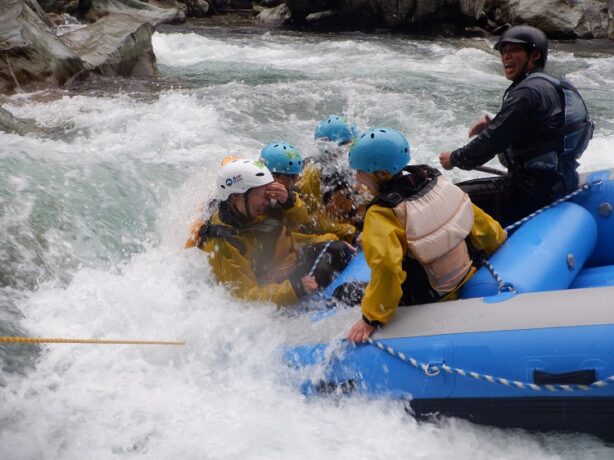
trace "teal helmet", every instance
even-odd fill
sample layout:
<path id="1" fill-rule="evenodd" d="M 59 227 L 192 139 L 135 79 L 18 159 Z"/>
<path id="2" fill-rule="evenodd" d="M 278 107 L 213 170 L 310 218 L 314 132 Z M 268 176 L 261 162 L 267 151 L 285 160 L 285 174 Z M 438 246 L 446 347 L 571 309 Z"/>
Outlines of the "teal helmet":
<path id="1" fill-rule="evenodd" d="M 407 140 L 404 135 L 395 129 L 387 128 L 372 128 L 360 134 L 353 143 L 349 151 L 349 163 L 351 168 L 357 170 L 369 173 L 373 173 L 380 170 L 395 174 L 399 173 L 410 161 L 410 147 Z"/>
<path id="2" fill-rule="evenodd" d="M 314 135 L 315 140 L 320 139 L 331 142 L 335 142 L 340 145 L 348 142 L 355 138 L 358 134 L 358 130 L 355 124 L 350 122 L 344 117 L 335 115 L 331 115 L 317 125 Z"/>
<path id="3" fill-rule="evenodd" d="M 301 173 L 303 169 L 303 161 L 301 153 L 296 148 L 289 144 L 284 142 L 271 142 L 262 149 L 260 154 L 261 158 L 272 173 L 292 175 Z"/>

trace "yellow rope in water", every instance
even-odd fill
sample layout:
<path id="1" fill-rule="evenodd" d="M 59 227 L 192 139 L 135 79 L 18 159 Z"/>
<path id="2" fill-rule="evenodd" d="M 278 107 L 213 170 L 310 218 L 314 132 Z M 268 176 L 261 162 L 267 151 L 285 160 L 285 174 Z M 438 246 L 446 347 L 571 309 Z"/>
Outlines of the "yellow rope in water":
<path id="1" fill-rule="evenodd" d="M 155 341 L 133 340 L 118 340 L 96 339 L 78 339 L 56 338 L 44 338 L 22 337 L 18 337 L 0 336 L 0 343 L 57 343 L 80 344 L 112 344 L 135 345 L 155 345 L 178 346 L 184 346 L 186 342 L 180 341 Z"/>

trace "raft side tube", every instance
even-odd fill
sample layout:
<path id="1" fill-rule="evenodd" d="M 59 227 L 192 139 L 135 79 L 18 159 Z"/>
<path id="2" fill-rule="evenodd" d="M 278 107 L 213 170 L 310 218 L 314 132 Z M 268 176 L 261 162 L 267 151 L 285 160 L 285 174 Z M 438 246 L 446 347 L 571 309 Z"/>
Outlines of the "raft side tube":
<path id="1" fill-rule="evenodd" d="M 609 286 L 614 286 L 614 265 L 608 266 L 586 268 L 580 271 L 574 280 L 569 289 L 574 289 Z"/>
<path id="2" fill-rule="evenodd" d="M 586 209 L 594 218 L 596 222 L 598 231 L 595 247 L 592 254 L 584 266 L 589 267 L 614 265 L 614 238 L 611 237 L 614 233 L 614 183 L 612 170 L 604 170 L 592 173 L 586 176 L 584 183 L 592 184 L 590 190 L 577 196 L 573 201 Z"/>
<path id="3" fill-rule="evenodd" d="M 384 350 L 369 344 L 354 345 L 347 343 L 340 352 L 328 351 L 318 347 L 298 347 L 286 350 L 285 357 L 291 357 L 291 366 L 298 369 L 314 365 L 313 355 L 327 356 L 323 361 L 316 360 L 315 364 L 323 368 L 316 379 L 305 381 L 302 387 L 304 393 L 310 395 L 321 393 L 321 389 L 347 388 L 352 385 L 357 393 L 373 396 L 386 396 L 393 399 L 401 399 L 411 396 L 414 400 L 438 398 L 539 398 L 560 397 L 562 393 L 571 398 L 614 397 L 614 382 L 609 381 L 588 391 L 577 389 L 573 391 L 560 388 L 553 390 L 530 388 L 540 373 L 549 375 L 550 384 L 576 384 L 589 385 L 595 380 L 609 379 L 614 373 L 613 324 L 601 325 L 429 336 L 380 340 Z M 443 364 L 460 371 L 446 372 L 439 367 Z M 589 371 L 595 376 L 592 381 L 581 380 Z M 385 350 L 387 346 L 394 350 L 395 356 Z"/>
<path id="4" fill-rule="evenodd" d="M 595 248 L 597 237 L 597 225 L 592 215 L 583 207 L 575 203 L 565 202 L 541 213 L 521 226 L 489 260 L 503 281 L 512 285 L 521 293 L 567 289 Z M 460 298 L 472 298 L 496 295 L 498 291 L 498 284 L 487 267 L 483 266 L 462 288 Z"/>

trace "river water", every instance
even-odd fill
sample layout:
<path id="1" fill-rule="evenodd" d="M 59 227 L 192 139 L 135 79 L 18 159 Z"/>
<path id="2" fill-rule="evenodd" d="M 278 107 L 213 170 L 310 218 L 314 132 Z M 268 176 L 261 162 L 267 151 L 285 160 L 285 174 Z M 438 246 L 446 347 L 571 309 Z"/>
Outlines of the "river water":
<path id="1" fill-rule="evenodd" d="M 420 40 L 388 35 L 306 35 L 202 27 L 196 30 L 168 30 L 153 37 L 161 78 L 152 82 L 101 81 L 79 90 L 17 95 L 6 99 L 5 108 L 22 117 L 34 118 L 40 126 L 55 129 L 54 134 L 20 136 L 0 132 L 0 334 L 40 337 L 186 341 L 186 347 L 87 345 L 0 345 L 0 459 L 170 459 L 403 458 L 508 459 L 613 458 L 614 450 L 599 440 L 584 435 L 536 434 L 477 426 L 458 420 L 418 424 L 398 402 L 360 398 L 306 399 L 297 391 L 297 379 L 279 360 L 283 344 L 310 329 L 309 319 L 282 316 L 272 305 L 239 303 L 213 282 L 203 253 L 180 249 L 199 206 L 210 194 L 218 161 L 229 153 L 255 158 L 264 142 L 285 138 L 307 154 L 314 152 L 312 133 L 317 122 L 332 113 L 347 115 L 362 128 L 377 126 L 397 127 L 409 137 L 413 161 L 435 163 L 439 152 L 464 144 L 468 125 L 486 111 L 497 112 L 506 81 L 487 40 Z M 614 56 L 559 43 L 550 57 L 552 73 L 565 73 L 582 89 L 598 128 L 580 166 L 583 171 L 614 166 Z M 455 171 L 447 174 L 456 180 L 476 177 L 476 173 Z"/>

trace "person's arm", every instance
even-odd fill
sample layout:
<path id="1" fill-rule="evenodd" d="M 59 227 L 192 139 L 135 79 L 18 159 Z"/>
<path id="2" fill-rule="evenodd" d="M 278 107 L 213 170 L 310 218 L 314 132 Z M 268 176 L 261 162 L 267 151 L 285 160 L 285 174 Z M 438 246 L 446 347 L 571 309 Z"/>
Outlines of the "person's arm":
<path id="1" fill-rule="evenodd" d="M 308 219 L 303 225 L 307 234 L 320 234 L 333 233 L 340 239 L 350 243 L 354 241 L 356 230 L 354 225 L 346 223 L 342 223 L 336 222 L 325 213 L 322 203 L 322 196 L 320 184 L 320 170 L 313 166 L 308 166 L 303 173 L 300 180 L 297 185 L 299 189 L 299 194 L 308 212 Z"/>
<path id="2" fill-rule="evenodd" d="M 280 206 L 284 215 L 287 219 L 289 224 L 293 227 L 300 226 L 309 220 L 309 216 L 308 211 L 298 193 L 294 191 L 289 191 L 287 202 Z"/>
<path id="3" fill-rule="evenodd" d="M 350 243 L 354 241 L 356 230 L 355 226 L 351 224 L 336 222 L 325 214 L 322 208 L 320 211 L 315 213 L 312 217 L 312 222 L 306 225 L 307 230 L 316 234 L 323 233 L 331 233 L 336 235 L 340 239 Z"/>
<path id="4" fill-rule="evenodd" d="M 304 282 L 301 278 L 285 280 L 281 283 L 275 283 L 259 286 L 255 275 L 248 260 L 243 256 L 239 250 L 223 239 L 215 238 L 207 241 L 202 249 L 208 253 L 210 265 L 218 281 L 223 284 L 228 284 L 235 296 L 243 300 L 270 301 L 278 305 L 288 305 L 296 303 L 299 298 L 307 294 Z"/>
<path id="5" fill-rule="evenodd" d="M 190 231 L 190 236 L 184 244 L 184 249 L 186 249 L 194 247 L 198 244 L 199 236 L 200 231 L 204 224 L 203 219 L 197 219 L 191 224 Z"/>
<path id="6" fill-rule="evenodd" d="M 488 114 L 485 114 L 483 118 L 482 118 L 471 126 L 468 132 L 468 137 L 473 137 L 481 133 L 489 124 L 492 120 L 492 116 Z"/>
<path id="7" fill-rule="evenodd" d="M 303 245 L 309 245 L 314 244 L 325 243 L 329 241 L 337 241 L 338 239 L 336 235 L 331 233 L 317 234 L 310 234 L 299 232 L 292 232 L 292 235 L 296 243 Z"/>
<path id="8" fill-rule="evenodd" d="M 475 248 L 484 252 L 487 256 L 491 256 L 506 240 L 507 234 L 498 222 L 476 205 L 472 205 L 474 217 L 474 223 L 469 236 L 472 244 Z"/>
<path id="9" fill-rule="evenodd" d="M 452 152 L 449 158 L 451 166 L 467 170 L 473 169 L 491 160 L 496 154 L 505 150 L 517 139 L 524 135 L 533 118 L 535 111 L 535 100 L 530 88 L 517 88 L 509 93 L 499 112 L 488 124 L 481 133 L 466 145 Z"/>
<path id="10" fill-rule="evenodd" d="M 402 285 L 406 278 L 406 274 L 401 267 L 404 256 L 404 249 L 401 242 L 405 237 L 405 232 L 395 215 L 392 209 L 374 205 L 368 210 L 363 231 L 362 242 L 366 260 L 371 270 L 371 277 L 361 304 L 363 317 L 368 322 L 375 325 L 388 323 L 394 313 L 403 294 Z"/>

